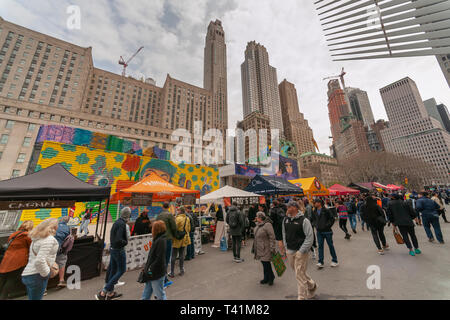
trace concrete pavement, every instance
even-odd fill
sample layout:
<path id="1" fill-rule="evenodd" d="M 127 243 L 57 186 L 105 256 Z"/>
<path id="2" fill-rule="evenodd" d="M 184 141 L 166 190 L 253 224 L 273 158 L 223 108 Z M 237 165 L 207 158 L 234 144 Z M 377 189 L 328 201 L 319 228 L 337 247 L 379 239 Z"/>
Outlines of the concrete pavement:
<path id="1" fill-rule="evenodd" d="M 441 227 L 447 244 L 429 243 L 422 227 L 415 227 L 420 247 L 423 253 L 415 257 L 409 256 L 405 245 L 397 245 L 392 234 L 392 228 L 384 228 L 388 243 L 392 249 L 382 256 L 378 254 L 369 231 L 363 232 L 358 221 L 357 234 L 352 234 L 351 240 L 345 240 L 343 233 L 335 223 L 334 228 L 334 241 L 340 266 L 333 268 L 329 267 L 331 260 L 327 246 L 325 244 L 325 268 L 319 271 L 315 265 L 318 261 L 311 259 L 308 268 L 308 273 L 318 284 L 318 300 L 353 299 L 450 299 L 450 224 L 444 223 L 441 218 Z M 231 251 L 222 252 L 217 248 L 211 248 L 211 244 L 203 245 L 205 254 L 185 263 L 186 272 L 184 276 L 175 276 L 173 285 L 167 289 L 168 300 L 224 300 L 228 299 L 245 300 L 295 300 L 297 296 L 297 287 L 293 271 L 288 269 L 281 278 L 277 277 L 272 287 L 258 283 L 263 278 L 261 262 L 254 260 L 250 251 L 252 241 L 248 241 L 248 245 L 242 249 L 242 256 L 246 261 L 239 264 L 233 263 Z M 102 288 L 105 274 L 100 277 L 82 282 L 81 290 L 55 289 L 50 290 L 44 300 L 91 300 L 98 291 Z M 116 289 L 123 294 L 123 300 L 140 299 L 144 286 L 136 282 L 139 271 L 126 272 L 121 280 L 127 283 L 123 286 Z M 372 265 L 379 266 L 381 271 L 381 289 L 368 290 L 366 283 L 368 278 L 367 268 Z M 176 266 L 176 274 L 180 271 Z"/>

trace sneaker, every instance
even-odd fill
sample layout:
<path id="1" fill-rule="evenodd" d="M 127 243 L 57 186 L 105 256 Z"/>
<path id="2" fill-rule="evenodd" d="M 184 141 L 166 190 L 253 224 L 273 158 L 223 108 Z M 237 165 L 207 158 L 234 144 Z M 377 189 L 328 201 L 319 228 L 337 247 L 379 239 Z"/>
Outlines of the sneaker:
<path id="1" fill-rule="evenodd" d="M 106 300 L 106 294 L 104 295 L 100 294 L 103 292 L 101 291 L 95 295 L 96 300 Z"/>
<path id="2" fill-rule="evenodd" d="M 322 263 L 317 263 L 316 266 L 320 269 L 322 269 L 324 266 L 324 264 Z"/>
<path id="3" fill-rule="evenodd" d="M 421 250 L 419 249 L 415 249 L 415 254 L 421 254 Z"/>
<path id="4" fill-rule="evenodd" d="M 67 286 L 65 281 L 62 281 L 58 283 L 57 287 L 59 288 L 63 288 Z"/>
<path id="5" fill-rule="evenodd" d="M 430 242 L 434 242 L 434 238 L 430 238 L 429 241 Z"/>
<path id="6" fill-rule="evenodd" d="M 171 273 L 170 274 L 169 272 L 168 277 L 173 278 L 175 277 L 175 275 Z"/>
<path id="7" fill-rule="evenodd" d="M 378 252 L 380 255 L 384 255 L 384 250 L 382 249 L 383 250 L 378 250 Z"/>
<path id="8" fill-rule="evenodd" d="M 192 259 L 190 258 L 185 257 L 184 261 L 188 261 Z"/>
<path id="9" fill-rule="evenodd" d="M 260 283 L 261 284 L 266 284 L 269 282 L 265 280 L 261 280 Z"/>
<path id="10" fill-rule="evenodd" d="M 120 298 L 124 295 L 122 294 L 118 294 L 117 292 L 113 292 L 113 294 L 112 295 L 108 295 L 106 296 L 106 300 L 115 300 Z"/>
<path id="11" fill-rule="evenodd" d="M 355 233 L 357 233 L 356 229 L 352 229 L 353 233 L 357 234 Z"/>
<path id="12" fill-rule="evenodd" d="M 125 282 L 122 282 L 118 281 L 116 285 L 115 286 L 115 287 L 119 287 L 125 285 Z"/>
<path id="13" fill-rule="evenodd" d="M 412 250 L 410 250 L 409 253 L 409 255 L 414 256 L 415 256 L 415 252 Z"/>
<path id="14" fill-rule="evenodd" d="M 390 247 L 387 245 L 382 248 L 386 251 L 390 250 Z"/>
<path id="15" fill-rule="evenodd" d="M 332 267 L 337 267 L 339 265 L 338 262 L 333 262 L 329 265 Z"/>
<path id="16" fill-rule="evenodd" d="M 164 283 L 164 288 L 166 288 L 173 284 L 173 281 L 168 281 Z"/>
<path id="17" fill-rule="evenodd" d="M 236 257 L 232 260 L 237 263 L 240 262 L 238 258 L 237 259 Z"/>
<path id="18" fill-rule="evenodd" d="M 311 251 L 312 257 L 312 259 L 316 259 L 316 252 L 315 248 L 312 248 L 312 253 Z"/>
<path id="19" fill-rule="evenodd" d="M 273 285 L 274 281 L 274 279 L 270 280 L 269 279 L 268 285 L 271 286 Z"/>
<path id="20" fill-rule="evenodd" d="M 438 243 L 442 244 L 446 244 L 445 243 L 444 241 L 442 241 Z"/>
<path id="21" fill-rule="evenodd" d="M 185 274 L 184 270 L 183 272 L 182 270 L 179 275 L 182 276 Z"/>
<path id="22" fill-rule="evenodd" d="M 47 292 L 48 294 L 47 290 L 48 289 L 46 289 L 43 295 L 43 296 L 47 296 Z"/>

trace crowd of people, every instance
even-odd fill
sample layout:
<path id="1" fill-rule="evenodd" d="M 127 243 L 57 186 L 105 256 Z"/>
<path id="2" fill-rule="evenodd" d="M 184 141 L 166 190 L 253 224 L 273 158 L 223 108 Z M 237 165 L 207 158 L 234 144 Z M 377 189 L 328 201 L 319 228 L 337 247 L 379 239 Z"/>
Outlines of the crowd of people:
<path id="1" fill-rule="evenodd" d="M 397 242 L 404 243 L 411 256 L 421 255 L 421 251 L 415 232 L 416 227 L 423 226 L 429 241 L 445 244 L 440 225 L 440 216 L 446 224 L 445 205 L 449 203 L 450 198 L 447 192 L 420 193 L 412 192 L 387 194 L 383 193 L 367 193 L 362 195 L 320 198 L 279 197 L 266 199 L 266 203 L 245 208 L 234 202 L 230 207 L 211 206 L 216 222 L 226 220 L 234 263 L 242 263 L 241 248 L 249 237 L 254 237 L 251 252 L 256 260 L 261 261 L 263 272 L 262 284 L 273 285 L 276 278 L 272 267 L 272 258 L 278 253 L 294 271 L 298 288 L 298 300 L 313 299 L 319 285 L 306 273 L 309 259 L 317 259 L 317 268 L 324 268 L 325 255 L 324 248 L 326 242 L 331 258 L 331 267 L 338 267 L 339 263 L 333 240 L 333 226 L 337 222 L 347 242 L 357 234 L 357 223 L 361 223 L 361 230 L 371 232 L 377 252 L 382 255 L 390 249 L 385 232 L 386 225 L 391 226 Z M 98 300 L 115 300 L 123 295 L 115 291 L 120 279 L 126 270 L 126 258 L 125 249 L 131 235 L 152 234 L 153 242 L 145 265 L 140 274 L 138 281 L 145 284 L 141 299 L 148 300 L 154 295 L 156 299 L 167 300 L 165 289 L 173 283 L 174 277 L 185 275 L 185 261 L 195 259 L 194 232 L 199 223 L 198 215 L 192 211 L 192 206 L 177 205 L 175 212 L 171 214 L 168 202 L 163 204 L 163 210 L 152 222 L 146 211 L 142 213 L 131 230 L 128 225 L 131 214 L 130 208 L 126 207 L 121 210 L 120 218 L 113 224 L 110 234 L 110 260 L 103 288 L 94 296 Z M 34 228 L 32 220 L 23 222 L 18 230 L 8 238 L 8 247 L 0 265 L 0 299 L 7 299 L 19 282 L 24 283 L 29 300 L 41 300 L 45 292 L 49 279 L 59 276 L 59 287 L 65 287 L 64 276 L 68 253 L 71 249 L 74 241 L 68 225 L 69 217 L 63 217 L 58 220 L 53 218 L 47 219 Z M 178 262 L 179 274 L 174 273 Z M 347 228 L 348 221 L 352 234 Z"/>

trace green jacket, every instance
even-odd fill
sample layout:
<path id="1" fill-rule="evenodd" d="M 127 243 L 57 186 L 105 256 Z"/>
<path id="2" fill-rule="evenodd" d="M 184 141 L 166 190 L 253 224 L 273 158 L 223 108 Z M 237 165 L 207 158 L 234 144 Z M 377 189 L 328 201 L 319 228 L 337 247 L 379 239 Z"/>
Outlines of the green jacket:
<path id="1" fill-rule="evenodd" d="M 157 220 L 165 221 L 164 222 L 167 230 L 165 235 L 168 240 L 174 240 L 174 236 L 176 232 L 177 226 L 176 228 L 175 218 L 171 213 L 166 210 L 164 210 L 157 216 Z"/>

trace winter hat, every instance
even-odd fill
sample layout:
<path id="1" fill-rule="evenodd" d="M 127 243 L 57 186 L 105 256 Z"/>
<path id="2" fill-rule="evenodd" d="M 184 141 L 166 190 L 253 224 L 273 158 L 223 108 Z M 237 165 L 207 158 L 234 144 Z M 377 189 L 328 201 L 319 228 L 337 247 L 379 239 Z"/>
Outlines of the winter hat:
<path id="1" fill-rule="evenodd" d="M 127 221 L 130 219 L 131 213 L 131 209 L 129 207 L 125 207 L 121 210 L 120 217 L 121 218 Z"/>
<path id="2" fill-rule="evenodd" d="M 287 205 L 287 207 L 297 207 L 295 208 L 299 209 L 299 204 L 295 201 L 290 201 Z"/>
<path id="3" fill-rule="evenodd" d="M 256 217 L 259 218 L 264 221 L 264 219 L 265 221 L 267 217 L 265 213 L 260 211 L 258 213 L 257 211 Z"/>

